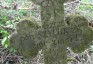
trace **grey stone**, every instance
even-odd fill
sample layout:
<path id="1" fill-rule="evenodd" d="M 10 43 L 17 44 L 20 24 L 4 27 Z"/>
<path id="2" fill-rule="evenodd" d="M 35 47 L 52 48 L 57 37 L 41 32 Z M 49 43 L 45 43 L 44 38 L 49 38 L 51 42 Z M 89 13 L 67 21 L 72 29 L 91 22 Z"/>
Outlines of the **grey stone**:
<path id="1" fill-rule="evenodd" d="M 36 35 L 36 31 L 38 26 L 32 18 L 32 20 L 24 19 L 25 20 L 21 20 L 17 25 L 17 29 L 16 30 L 10 37 L 11 46 L 18 50 L 18 51 L 22 51 L 19 53 L 21 54 L 27 58 L 30 58 L 28 57 L 33 58 L 37 55 L 38 52 L 38 49 L 35 42 L 36 42 L 36 37 L 38 37 L 34 35 Z M 32 56 L 29 56 L 30 55 Z"/>
<path id="2" fill-rule="evenodd" d="M 65 22 L 64 19 L 64 8 L 63 4 L 65 0 L 54 0 L 56 1 L 50 0 L 45 0 L 44 1 L 43 4 L 40 4 L 41 8 L 41 19 L 42 25 L 41 27 L 43 28 L 38 28 L 38 24 L 33 20 L 22 20 L 22 21 L 18 23 L 17 28 L 17 29 L 14 34 L 12 34 L 10 38 L 11 46 L 15 47 L 23 56 L 27 58 L 31 58 L 35 57 L 40 49 L 42 49 L 44 56 L 44 63 L 47 64 L 67 64 L 66 49 L 68 46 L 72 48 L 71 49 L 75 52 L 81 52 L 85 50 L 88 46 L 88 45 L 93 39 L 93 30 L 92 28 L 88 26 L 88 22 L 84 17 L 77 14 L 78 15 L 70 15 L 66 17 Z M 40 0 L 35 0 L 34 0 L 36 2 Z M 43 0 L 41 0 L 42 2 Z"/>

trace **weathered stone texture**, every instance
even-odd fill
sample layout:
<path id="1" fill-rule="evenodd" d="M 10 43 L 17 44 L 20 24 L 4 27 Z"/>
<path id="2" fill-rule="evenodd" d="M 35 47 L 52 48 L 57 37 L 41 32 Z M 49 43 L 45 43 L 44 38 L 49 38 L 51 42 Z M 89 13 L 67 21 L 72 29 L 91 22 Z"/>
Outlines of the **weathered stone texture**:
<path id="1" fill-rule="evenodd" d="M 18 51 L 20 51 L 21 54 L 27 58 L 31 57 L 29 58 L 33 57 L 32 58 L 36 56 L 38 52 L 38 49 L 35 42 L 38 40 L 36 40 L 37 38 L 35 37 L 38 37 L 34 35 L 36 35 L 36 31 L 38 26 L 33 19 L 31 20 L 23 19 L 25 20 L 21 20 L 17 25 L 17 30 L 12 34 L 10 38 L 11 46 L 15 47 Z M 30 55 L 30 56 L 29 57 L 29 55 Z"/>
<path id="2" fill-rule="evenodd" d="M 16 33 L 12 34 L 10 40 L 10 41 L 13 47 L 14 46 L 24 57 L 28 58 L 32 58 L 35 57 L 35 56 L 38 52 L 41 48 L 43 50 L 44 58 L 44 60 L 45 64 L 67 64 L 66 49 L 68 46 L 72 48 L 71 49 L 75 52 L 81 52 L 87 48 L 89 43 L 93 40 L 93 30 L 92 28 L 88 26 L 88 22 L 84 17 L 77 14 L 78 15 L 70 15 L 66 17 L 65 22 L 64 19 L 64 8 L 63 4 L 65 0 L 44 0 L 45 1 L 42 3 L 44 4 L 40 4 L 41 8 L 41 16 L 42 28 L 38 28 L 38 24 L 34 22 L 32 21 L 34 20 L 22 20 L 22 21 L 18 23 L 17 28 Z M 39 0 L 37 0 L 33 0 L 36 2 Z M 39 1 L 43 1 L 43 0 L 41 0 Z"/>

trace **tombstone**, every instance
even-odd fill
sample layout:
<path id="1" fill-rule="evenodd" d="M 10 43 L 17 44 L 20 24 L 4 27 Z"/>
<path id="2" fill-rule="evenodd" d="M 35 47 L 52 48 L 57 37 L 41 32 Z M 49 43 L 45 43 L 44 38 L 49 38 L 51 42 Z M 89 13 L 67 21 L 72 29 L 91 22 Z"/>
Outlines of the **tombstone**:
<path id="1" fill-rule="evenodd" d="M 71 49 L 75 52 L 81 52 L 87 48 L 89 43 L 93 40 L 93 30 L 92 28 L 88 26 L 88 22 L 84 17 L 77 14 L 78 15 L 70 15 L 66 17 L 65 22 L 64 19 L 64 14 L 63 10 L 64 12 L 63 4 L 65 0 L 54 0 L 56 1 L 50 0 L 44 0 L 44 1 L 42 0 L 38 1 L 40 0 L 34 0 L 34 2 L 39 4 L 40 4 L 41 8 L 41 16 L 42 28 L 38 28 L 38 24 L 33 20 L 22 20 L 22 21 L 18 23 L 17 28 L 17 29 L 10 37 L 11 46 L 15 47 L 23 56 L 27 58 L 31 58 L 35 57 L 40 49 L 44 50 L 43 51 L 44 57 L 44 63 L 47 64 L 67 64 L 66 49 L 68 46 L 72 48 Z M 39 1 L 39 3 L 37 2 Z"/>

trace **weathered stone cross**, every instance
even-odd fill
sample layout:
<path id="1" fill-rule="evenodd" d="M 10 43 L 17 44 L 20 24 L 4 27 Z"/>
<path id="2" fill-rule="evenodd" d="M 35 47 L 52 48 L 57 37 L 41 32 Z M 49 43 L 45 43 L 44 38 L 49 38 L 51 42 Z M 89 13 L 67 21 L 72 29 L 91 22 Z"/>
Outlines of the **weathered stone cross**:
<path id="1" fill-rule="evenodd" d="M 43 51 L 44 57 L 44 63 L 47 64 L 67 64 L 66 51 L 66 49 L 69 45 L 74 52 L 82 52 L 86 47 L 87 49 L 89 42 L 90 44 L 93 39 L 93 30 L 92 28 L 88 26 L 88 22 L 83 16 L 77 15 L 70 15 L 66 17 L 65 22 L 64 19 L 64 11 L 63 13 L 64 9 L 63 4 L 65 1 L 66 0 L 43 0 L 45 1 L 41 0 L 33 0 L 33 2 L 40 4 L 41 8 L 41 14 L 42 26 L 39 28 L 38 24 L 33 19 L 29 20 L 30 19 L 21 20 L 17 25 L 17 30 L 12 34 L 10 38 L 11 46 L 15 47 L 20 53 L 21 54 L 25 57 L 27 58 L 31 58 L 35 57 L 40 49 L 44 50 Z"/>

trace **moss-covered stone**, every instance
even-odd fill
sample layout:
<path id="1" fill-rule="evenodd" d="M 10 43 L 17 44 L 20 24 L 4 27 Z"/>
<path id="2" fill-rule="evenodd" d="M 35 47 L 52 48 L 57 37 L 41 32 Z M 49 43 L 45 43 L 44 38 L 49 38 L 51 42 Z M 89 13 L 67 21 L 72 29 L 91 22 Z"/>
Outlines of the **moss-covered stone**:
<path id="1" fill-rule="evenodd" d="M 14 34 L 12 34 L 10 39 L 12 46 L 16 48 L 20 53 L 21 51 L 21 54 L 27 58 L 31 58 L 35 57 L 39 50 L 39 49 L 43 49 L 44 59 L 44 63 L 47 64 L 67 64 L 66 53 L 66 47 L 71 47 L 71 49 L 75 52 L 79 52 L 77 53 L 81 52 L 87 48 L 89 43 L 93 40 L 93 30 L 92 28 L 88 26 L 88 22 L 87 19 L 86 19 L 82 16 L 77 14 L 73 14 L 66 17 L 65 22 L 64 19 L 64 9 L 63 2 L 65 2 L 65 0 L 44 0 L 43 5 L 42 3 L 41 5 L 40 3 L 41 7 L 41 16 L 42 24 L 42 28 L 37 28 L 38 24 L 33 22 L 36 22 L 33 20 L 24 20 L 18 23 L 17 28 L 17 29 Z M 42 2 L 43 0 L 33 0 L 33 1 L 37 3 L 39 1 L 39 2 L 41 1 Z"/>
<path id="2" fill-rule="evenodd" d="M 66 17 L 66 20 L 65 21 L 68 26 L 76 29 L 73 29 L 73 32 L 75 30 L 78 29 L 78 31 L 74 32 L 77 33 L 77 37 L 76 38 L 73 38 L 73 42 L 70 42 L 69 46 L 71 47 L 72 50 L 73 50 L 74 52 L 77 52 L 77 53 L 83 52 L 85 49 L 88 48 L 88 46 L 93 41 L 93 28 L 88 25 L 88 20 L 86 18 L 84 18 L 85 17 L 78 14 L 73 14 Z M 74 33 L 71 34 L 75 36 Z M 79 33 L 79 30 L 80 30 L 80 33 Z M 75 39 L 77 39 L 75 40 Z M 70 30 L 70 29 L 69 30 Z M 70 36 L 71 36 L 71 35 Z M 77 41 L 76 41 L 77 40 Z"/>
<path id="3" fill-rule="evenodd" d="M 67 0 L 31 0 L 33 3 L 43 6 L 41 5 L 46 3 L 53 2 L 57 2 L 55 3 L 60 2 L 62 4 L 65 2 L 69 1 Z"/>
<path id="4" fill-rule="evenodd" d="M 81 27 L 81 26 L 85 27 L 83 26 L 88 26 L 88 20 L 83 16 L 79 14 L 71 14 L 67 16 L 65 20 L 65 21 L 68 26 L 76 26 Z"/>
<path id="5" fill-rule="evenodd" d="M 17 25 L 16 29 L 17 29 L 10 37 L 11 46 L 18 50 L 20 53 L 22 55 L 26 58 L 33 58 L 37 55 L 38 51 L 38 49 L 36 45 L 36 41 L 38 41 L 34 38 L 37 38 L 36 31 L 38 27 L 38 25 L 35 21 L 34 19 L 30 19 L 26 18 L 27 19 L 22 19 Z"/>

